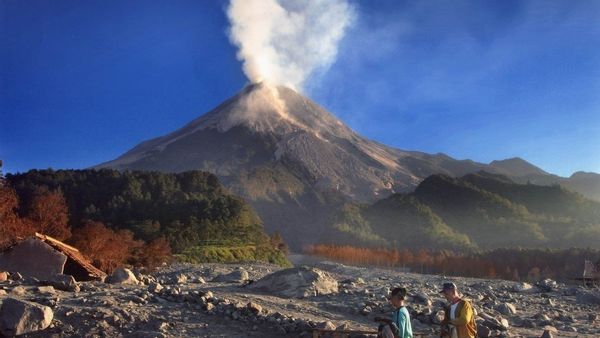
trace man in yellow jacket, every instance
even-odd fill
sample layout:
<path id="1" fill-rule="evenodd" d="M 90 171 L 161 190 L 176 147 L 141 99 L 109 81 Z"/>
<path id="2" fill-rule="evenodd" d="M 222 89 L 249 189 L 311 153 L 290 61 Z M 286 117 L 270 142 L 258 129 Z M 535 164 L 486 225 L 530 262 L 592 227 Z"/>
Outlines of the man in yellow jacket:
<path id="1" fill-rule="evenodd" d="M 460 296 L 456 286 L 454 283 L 448 282 L 450 283 L 444 283 L 441 291 L 440 291 L 449 303 L 449 304 L 445 309 L 445 317 L 442 323 L 441 337 L 446 338 L 474 338 L 477 334 L 477 330 L 475 320 L 475 315 L 472 306 L 469 301 L 462 299 Z"/>

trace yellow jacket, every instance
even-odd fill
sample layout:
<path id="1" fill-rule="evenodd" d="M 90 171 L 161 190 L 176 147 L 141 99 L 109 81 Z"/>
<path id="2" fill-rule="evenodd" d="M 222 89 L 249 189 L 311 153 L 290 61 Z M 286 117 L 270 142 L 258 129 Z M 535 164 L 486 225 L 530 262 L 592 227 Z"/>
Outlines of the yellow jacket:
<path id="1" fill-rule="evenodd" d="M 472 338 L 476 337 L 477 330 L 475 321 L 475 317 L 474 313 L 473 308 L 469 301 L 461 299 L 458 304 L 456 310 L 455 319 L 450 321 L 450 307 L 448 306 L 445 310 L 445 317 L 444 322 L 452 325 L 456 327 L 457 331 L 458 338 Z"/>

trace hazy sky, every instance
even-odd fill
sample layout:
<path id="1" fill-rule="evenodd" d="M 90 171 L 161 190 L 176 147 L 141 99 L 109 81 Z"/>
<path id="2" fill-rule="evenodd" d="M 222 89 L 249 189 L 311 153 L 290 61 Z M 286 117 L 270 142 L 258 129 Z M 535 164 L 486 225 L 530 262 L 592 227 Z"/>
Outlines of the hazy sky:
<path id="1" fill-rule="evenodd" d="M 328 69 L 322 69 L 307 79 L 304 92 L 366 137 L 402 149 L 444 153 L 459 159 L 467 158 L 482 162 L 519 156 L 552 173 L 567 176 L 578 170 L 600 172 L 600 1 L 402 1 L 349 1 L 356 12 L 352 23 L 338 45 L 337 57 Z M 0 155 L 6 172 L 25 171 L 34 168 L 84 168 L 115 158 L 141 141 L 168 133 L 204 113 L 241 89 L 248 82 L 228 37 L 227 1 L 141 1 L 100 0 L 76 1 L 0 0 Z"/>

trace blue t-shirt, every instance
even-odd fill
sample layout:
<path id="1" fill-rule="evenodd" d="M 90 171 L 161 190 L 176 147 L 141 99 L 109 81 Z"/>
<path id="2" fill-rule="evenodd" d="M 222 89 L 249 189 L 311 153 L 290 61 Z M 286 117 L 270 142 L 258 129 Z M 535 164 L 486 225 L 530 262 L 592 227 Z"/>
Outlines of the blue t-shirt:
<path id="1" fill-rule="evenodd" d="M 393 320 L 399 330 L 399 338 L 412 338 L 413 336 L 410 315 L 407 309 L 403 306 L 393 312 Z"/>

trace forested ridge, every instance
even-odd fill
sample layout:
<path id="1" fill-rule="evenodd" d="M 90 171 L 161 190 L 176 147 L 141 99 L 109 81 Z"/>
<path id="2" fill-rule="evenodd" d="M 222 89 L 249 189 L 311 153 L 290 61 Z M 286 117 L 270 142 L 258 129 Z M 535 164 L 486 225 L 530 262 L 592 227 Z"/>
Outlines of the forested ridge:
<path id="1" fill-rule="evenodd" d="M 374 247 L 401 248 L 432 248 L 464 251 L 487 250 L 498 248 L 600 248 L 600 203 L 583 197 L 558 185 L 548 186 L 516 183 L 504 176 L 481 172 L 457 178 L 441 175 L 428 176 L 412 193 L 393 195 L 372 204 L 346 204 L 331 221 L 331 229 L 322 242 L 341 243 Z M 333 241 L 336 237 L 342 241 Z"/>
<path id="2" fill-rule="evenodd" d="M 161 239 L 166 240 L 173 252 L 181 254 L 199 246 L 211 246 L 232 247 L 252 245 L 261 258 L 281 262 L 285 261 L 285 243 L 276 235 L 270 237 L 265 234 L 261 220 L 244 200 L 229 193 L 220 183 L 215 175 L 200 171 L 191 171 L 175 174 L 155 172 L 129 171 L 121 172 L 109 169 L 93 170 L 33 170 L 20 174 L 8 174 L 5 178 L 7 183 L 16 193 L 20 202 L 16 213 L 22 216 L 28 213 L 40 190 L 59 192 L 64 198 L 68 211 L 68 225 L 75 232 L 80 229 L 88 229 L 91 223 L 101 224 L 112 230 L 130 231 L 135 239 L 149 243 Z M 241 260 L 253 257 L 230 257 Z"/>

